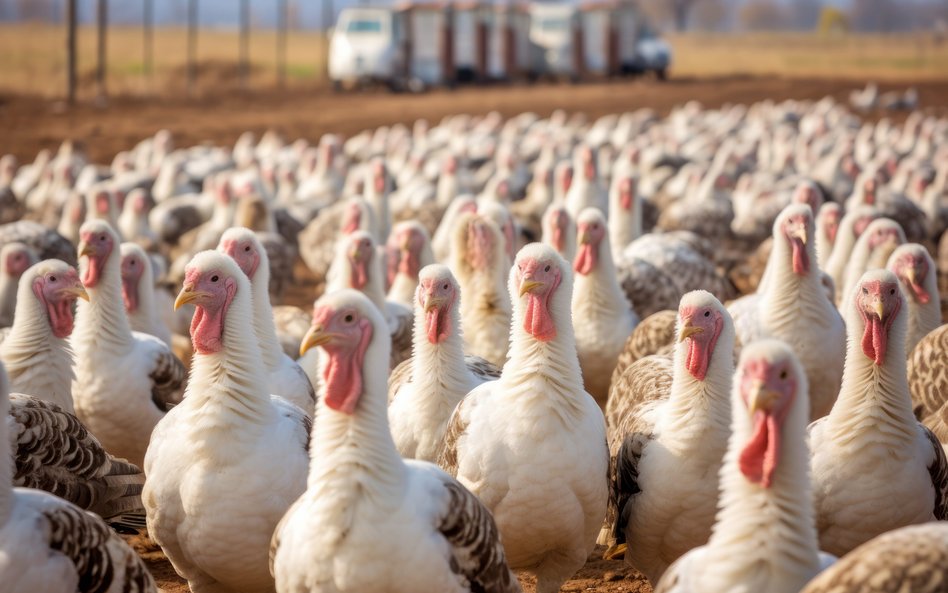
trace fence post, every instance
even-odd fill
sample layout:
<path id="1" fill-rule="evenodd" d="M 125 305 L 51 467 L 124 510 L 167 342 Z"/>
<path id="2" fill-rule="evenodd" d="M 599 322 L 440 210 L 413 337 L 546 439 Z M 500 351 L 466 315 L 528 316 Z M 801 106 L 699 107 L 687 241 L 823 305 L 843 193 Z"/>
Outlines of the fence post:
<path id="1" fill-rule="evenodd" d="M 67 37 L 66 41 L 67 59 L 67 100 L 69 104 L 74 104 L 76 96 L 76 43 L 77 13 L 76 0 L 67 0 L 66 5 Z"/>
<path id="2" fill-rule="evenodd" d="M 287 0 L 279 0 L 278 4 L 277 27 L 277 77 L 279 89 L 285 88 L 286 78 L 286 59 L 287 37 Z"/>
<path id="3" fill-rule="evenodd" d="M 188 96 L 195 96 L 196 76 L 197 23 L 197 0 L 189 0 L 188 7 L 188 26 L 187 35 L 188 39 L 187 46 L 187 90 Z"/>
<path id="4" fill-rule="evenodd" d="M 97 101 L 104 101 L 107 95 L 106 86 L 106 76 L 107 60 L 106 56 L 107 28 L 107 0 L 98 0 L 97 5 L 97 73 L 96 77 L 97 83 Z"/>
<path id="5" fill-rule="evenodd" d="M 144 0 L 143 13 L 143 72 L 147 79 L 150 86 L 152 82 L 153 64 L 153 0 Z"/>
<path id="6" fill-rule="evenodd" d="M 241 0 L 240 5 L 240 29 L 239 52 L 239 70 L 240 86 L 242 90 L 247 90 L 248 86 L 249 64 L 249 41 L 250 21 L 249 0 Z"/>

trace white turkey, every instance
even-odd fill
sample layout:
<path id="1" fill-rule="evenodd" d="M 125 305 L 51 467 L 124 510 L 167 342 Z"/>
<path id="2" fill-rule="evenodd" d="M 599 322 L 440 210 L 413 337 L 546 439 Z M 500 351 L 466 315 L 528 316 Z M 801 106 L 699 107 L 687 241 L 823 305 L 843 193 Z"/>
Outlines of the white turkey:
<path id="1" fill-rule="evenodd" d="M 251 321 L 254 314 L 251 282 L 235 261 L 220 252 L 208 251 L 197 254 L 187 266 L 184 285 L 175 306 L 191 303 L 196 307 L 191 333 L 195 351 L 186 398 L 159 422 L 152 435 L 144 468 L 148 477 L 142 497 L 147 513 L 148 530 L 194 593 L 223 591 L 248 592 L 272 590 L 274 586 L 268 563 L 269 543 L 273 530 L 291 504 L 305 490 L 309 425 L 307 413 L 281 398 L 270 395 L 267 374 Z"/>
<path id="2" fill-rule="evenodd" d="M 412 357 L 394 369 L 389 380 L 389 421 L 396 447 L 403 458 L 435 462 L 449 418 L 457 405 L 465 395 L 481 383 L 498 378 L 501 370 L 480 357 L 464 355 L 459 310 L 461 296 L 460 287 L 448 268 L 438 263 L 422 268 L 416 293 L 413 347 Z"/>
<path id="3" fill-rule="evenodd" d="M 34 251 L 24 244 L 19 242 L 9 242 L 0 249 L 0 328 L 12 326 L 18 295 L 18 289 L 21 276 L 28 268 L 37 262 L 37 257 Z"/>
<path id="4" fill-rule="evenodd" d="M 842 207 L 834 202 L 824 203 L 817 213 L 816 228 L 816 249 L 819 266 L 821 270 L 827 270 L 828 263 L 835 244 L 843 214 Z"/>
<path id="5" fill-rule="evenodd" d="M 668 566 L 688 551 L 707 542 L 714 522 L 718 491 L 717 476 L 729 437 L 731 379 L 733 374 L 734 327 L 728 312 L 712 294 L 697 290 L 684 296 L 679 308 L 670 390 L 653 396 L 661 399 L 616 411 L 616 406 L 624 402 L 643 402 L 650 394 L 612 392 L 609 417 L 618 420 L 609 426 L 611 491 L 608 532 L 602 534 L 610 545 L 607 557 L 624 554 L 626 562 L 644 574 L 652 584 L 657 584 Z"/>
<path id="6" fill-rule="evenodd" d="M 72 350 L 68 341 L 74 326 L 73 309 L 78 298 L 89 299 L 75 269 L 60 260 L 46 260 L 29 268 L 22 276 L 16 315 L 10 333 L 0 347 L 0 357 L 7 370 L 12 389 L 17 393 L 29 394 L 53 403 L 74 414 L 72 383 L 74 379 Z"/>
<path id="7" fill-rule="evenodd" d="M 573 261 L 576 249 L 576 228 L 575 223 L 565 206 L 558 204 L 552 204 L 545 211 L 541 220 L 542 242 L 552 247 L 567 261 Z"/>
<path id="8" fill-rule="evenodd" d="M 848 334 L 845 372 L 838 400 L 828 416 L 814 423 L 809 430 L 818 528 L 823 549 L 839 557 L 881 533 L 915 523 L 948 519 L 948 465 L 943 448 L 930 430 L 919 423 L 913 414 L 906 373 L 905 336 L 908 313 L 897 277 L 886 269 L 865 272 L 856 284 L 845 312 Z"/>
<path id="9" fill-rule="evenodd" d="M 856 242 L 870 224 L 882 215 L 872 206 L 863 206 L 847 213 L 841 219 L 832 251 L 826 264 L 825 270 L 832 278 L 836 287 L 838 295 L 842 293 L 845 281 L 845 271 Z"/>
<path id="10" fill-rule="evenodd" d="M 155 286 L 153 262 L 142 247 L 135 243 L 126 242 L 121 244 L 121 267 L 122 295 L 131 330 L 155 336 L 170 347 L 171 343 L 171 332 L 159 310 L 155 301 L 159 289 Z"/>
<path id="11" fill-rule="evenodd" d="M 807 400 L 807 377 L 791 349 L 778 340 L 765 340 L 746 345 L 734 376 L 731 399 L 732 431 L 720 473 L 720 508 L 708 545 L 694 549 L 671 566 L 655 589 L 656 593 L 796 593 L 834 559 L 820 552 L 814 518 L 809 477 L 806 432 L 810 406 Z"/>
<path id="12" fill-rule="evenodd" d="M 457 221 L 453 239 L 450 266 L 459 283 L 463 297 L 460 307 L 461 321 L 466 352 L 481 357 L 498 366 L 503 366 L 507 358 L 511 313 L 511 298 L 506 285 L 506 269 L 509 263 L 504 247 L 504 237 L 498 226 L 488 219 L 477 214 L 465 214 Z"/>
<path id="13" fill-rule="evenodd" d="M 642 211 L 642 201 L 638 191 L 638 178 L 628 175 L 615 179 L 609 193 L 609 236 L 613 254 L 617 256 L 633 241 L 643 234 Z"/>
<path id="14" fill-rule="evenodd" d="M 308 378 L 296 362 L 284 353 L 276 334 L 273 312 L 268 291 L 270 274 L 269 259 L 256 234 L 248 229 L 235 227 L 224 232 L 218 247 L 219 251 L 231 257 L 249 279 L 252 292 L 251 304 L 253 311 L 250 319 L 267 374 L 267 386 L 271 393 L 283 397 L 310 415 L 315 403 L 315 394 Z"/>
<path id="15" fill-rule="evenodd" d="M 314 428 L 308 489 L 287 512 L 274 534 L 271 546 L 271 568 L 279 593 L 351 592 L 384 591 L 411 593 L 424 591 L 506 593 L 518 592 L 521 588 L 507 566 L 496 525 L 484 505 L 457 481 L 429 463 L 401 460 L 388 428 L 385 374 L 377 372 L 390 361 L 388 327 L 380 311 L 364 294 L 347 289 L 323 296 L 315 305 L 313 326 L 304 339 L 301 352 L 320 345 L 323 381 Z"/>
<path id="16" fill-rule="evenodd" d="M 479 497 L 495 516 L 511 567 L 525 569 L 537 576 L 537 593 L 553 593 L 584 564 L 594 545 L 606 511 L 608 455 L 603 415 L 595 401 L 583 388 L 570 317 L 572 279 L 569 265 L 548 245 L 532 244 L 522 248 L 510 273 L 509 289 L 515 303 L 511 332 L 510 357 L 498 380 L 482 384 L 463 399 L 450 421 L 438 463 Z"/>
<path id="17" fill-rule="evenodd" d="M 856 285 L 864 272 L 885 267 L 889 258 L 896 248 L 906 242 L 904 232 L 897 222 L 887 218 L 879 218 L 871 223 L 857 241 L 846 266 L 844 282 L 838 286 L 838 298 L 844 311 L 847 307 L 847 299 L 853 292 Z"/>
<path id="18" fill-rule="evenodd" d="M 46 492 L 29 488 L 13 488 L 13 467 L 11 451 L 11 438 L 10 425 L 6 420 L 10 407 L 6 377 L 0 369 L 0 423 L 0 579 L 5 593 L 157 593 L 153 579 L 141 558 L 98 517 Z"/>
<path id="19" fill-rule="evenodd" d="M 601 186 L 596 166 L 596 158 L 594 149 L 587 145 L 581 145 L 575 149 L 573 160 L 574 176 L 564 199 L 564 204 L 574 219 L 587 207 L 599 208 L 604 214 L 608 213 L 608 192 Z"/>
<path id="20" fill-rule="evenodd" d="M 392 229 L 387 248 L 389 254 L 386 263 L 387 284 L 389 288 L 387 298 L 392 301 L 401 303 L 410 307 L 413 303 L 415 291 L 418 285 L 418 274 L 422 268 L 435 262 L 431 249 L 428 231 L 417 221 L 405 221 L 397 224 Z"/>
<path id="21" fill-rule="evenodd" d="M 110 453 L 141 466 L 152 429 L 163 416 L 166 407 L 178 402 L 186 377 L 185 368 L 164 343 L 152 336 L 131 331 L 122 301 L 119 237 L 105 221 L 93 220 L 82 225 L 80 232 L 80 278 L 89 296 L 89 301 L 79 303 L 71 344 L 75 353 L 75 379 L 72 392 L 76 414 Z"/>
<path id="22" fill-rule="evenodd" d="M 580 213 L 577 221 L 578 249 L 573 265 L 575 276 L 571 307 L 577 351 L 586 391 L 594 397 L 601 407 L 605 409 L 611 379 L 619 355 L 639 320 L 634 310 L 617 282 L 605 215 L 596 208 L 587 208 Z"/>
<path id="23" fill-rule="evenodd" d="M 908 319 L 905 352 L 910 355 L 918 342 L 941 324 L 941 305 L 935 263 L 925 246 L 913 243 L 899 246 L 889 258 L 886 268 L 897 276 L 903 289 L 908 310 Z"/>

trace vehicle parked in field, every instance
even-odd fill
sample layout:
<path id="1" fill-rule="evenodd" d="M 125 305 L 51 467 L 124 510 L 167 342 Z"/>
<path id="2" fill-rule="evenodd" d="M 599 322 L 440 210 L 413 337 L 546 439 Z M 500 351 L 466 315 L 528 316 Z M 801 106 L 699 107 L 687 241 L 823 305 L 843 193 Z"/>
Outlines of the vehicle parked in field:
<path id="1" fill-rule="evenodd" d="M 380 83 L 395 87 L 404 79 L 406 54 L 405 31 L 403 15 L 386 8 L 357 7 L 345 9 L 341 12 L 331 38 L 329 49 L 329 77 L 335 87 L 339 88 L 346 84 Z"/>

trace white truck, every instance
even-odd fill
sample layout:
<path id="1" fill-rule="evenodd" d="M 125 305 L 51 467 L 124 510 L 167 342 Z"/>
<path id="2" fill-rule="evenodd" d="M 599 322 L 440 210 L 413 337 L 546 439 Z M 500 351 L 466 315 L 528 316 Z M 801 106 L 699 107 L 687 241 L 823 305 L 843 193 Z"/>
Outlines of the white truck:
<path id="1" fill-rule="evenodd" d="M 382 83 L 394 89 L 399 87 L 406 75 L 406 47 L 404 15 L 386 8 L 356 7 L 343 10 L 332 33 L 329 49 L 329 78 L 337 89 L 347 84 Z"/>

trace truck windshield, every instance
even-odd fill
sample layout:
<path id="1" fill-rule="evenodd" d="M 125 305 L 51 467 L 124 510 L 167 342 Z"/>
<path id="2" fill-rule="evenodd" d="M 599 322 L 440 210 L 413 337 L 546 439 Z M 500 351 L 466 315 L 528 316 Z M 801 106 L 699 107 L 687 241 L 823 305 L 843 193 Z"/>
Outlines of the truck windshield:
<path id="1" fill-rule="evenodd" d="M 557 32 L 569 30 L 569 23 L 567 19 L 554 17 L 541 17 L 539 20 L 539 26 L 541 30 L 549 32 Z"/>
<path id="2" fill-rule="evenodd" d="M 346 27 L 346 32 L 351 33 L 379 33 L 382 29 L 382 24 L 380 20 L 366 19 L 356 19 L 349 22 Z"/>

